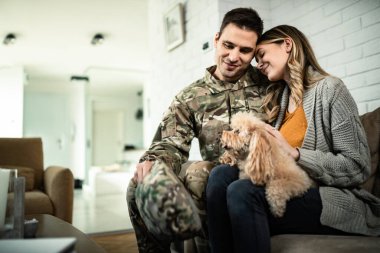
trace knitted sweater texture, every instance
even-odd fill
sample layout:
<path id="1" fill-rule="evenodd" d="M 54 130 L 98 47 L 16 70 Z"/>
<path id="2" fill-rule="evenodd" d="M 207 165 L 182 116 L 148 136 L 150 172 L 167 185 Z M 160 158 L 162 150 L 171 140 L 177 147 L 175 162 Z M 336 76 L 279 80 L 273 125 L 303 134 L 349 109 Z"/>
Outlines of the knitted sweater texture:
<path id="1" fill-rule="evenodd" d="M 303 106 L 308 124 L 304 141 L 300 150 L 300 158 L 298 163 L 319 185 L 323 208 L 320 220 L 322 224 L 347 232 L 378 236 L 380 232 L 380 199 L 360 188 L 360 184 L 368 178 L 370 173 L 370 154 L 365 132 L 360 120 L 356 104 L 346 87 L 340 79 L 329 76 L 321 80 L 314 86 L 306 90 L 303 97 Z M 276 121 L 277 128 L 281 124 L 288 102 L 288 89 L 285 89 L 282 97 L 280 113 Z"/>

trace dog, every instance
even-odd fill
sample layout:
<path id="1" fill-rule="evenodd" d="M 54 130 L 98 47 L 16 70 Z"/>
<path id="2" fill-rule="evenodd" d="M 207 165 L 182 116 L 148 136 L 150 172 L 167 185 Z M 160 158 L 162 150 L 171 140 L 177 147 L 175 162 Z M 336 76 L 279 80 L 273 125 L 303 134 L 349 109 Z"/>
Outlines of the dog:
<path id="1" fill-rule="evenodd" d="M 221 140 L 221 144 L 225 151 L 219 160 L 222 164 L 227 164 L 239 167 L 239 178 L 248 178 L 256 185 L 265 186 L 266 194 L 266 198 L 269 204 L 270 210 L 275 217 L 282 217 L 286 209 L 286 202 L 290 199 L 294 197 L 302 195 L 314 184 L 305 171 L 298 166 L 293 158 L 282 150 L 274 136 L 271 135 L 266 128 L 266 124 L 260 119 L 256 117 L 251 113 L 243 112 L 239 112 L 232 117 L 230 126 L 232 130 L 222 132 Z"/>

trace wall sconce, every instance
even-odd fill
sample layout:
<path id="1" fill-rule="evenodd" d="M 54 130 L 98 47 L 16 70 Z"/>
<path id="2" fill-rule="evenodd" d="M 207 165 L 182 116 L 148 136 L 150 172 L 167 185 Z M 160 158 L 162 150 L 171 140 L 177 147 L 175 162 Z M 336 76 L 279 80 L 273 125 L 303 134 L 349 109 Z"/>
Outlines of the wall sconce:
<path id="1" fill-rule="evenodd" d="M 94 45 L 101 45 L 104 41 L 104 36 L 102 34 L 98 33 L 96 34 L 95 34 L 91 41 L 91 44 Z"/>
<path id="2" fill-rule="evenodd" d="M 12 33 L 8 33 L 10 34 L 7 34 L 3 41 L 3 44 L 6 45 L 10 45 L 15 43 L 16 41 L 16 36 Z"/>

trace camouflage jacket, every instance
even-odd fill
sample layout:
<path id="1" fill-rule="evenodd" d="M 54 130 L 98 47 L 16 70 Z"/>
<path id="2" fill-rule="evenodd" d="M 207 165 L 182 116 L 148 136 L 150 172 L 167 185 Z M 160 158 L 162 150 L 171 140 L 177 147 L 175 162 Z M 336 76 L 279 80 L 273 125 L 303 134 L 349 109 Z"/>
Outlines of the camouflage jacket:
<path id="1" fill-rule="evenodd" d="M 140 161 L 160 159 L 169 165 L 178 174 L 182 164 L 187 161 L 191 144 L 193 137 L 198 138 L 202 158 L 206 161 L 217 162 L 219 157 L 224 151 L 219 144 L 219 140 L 222 130 L 228 129 L 232 115 L 240 111 L 252 111 L 260 114 L 264 113 L 261 107 L 262 103 L 262 99 L 268 83 L 267 79 L 255 68 L 250 66 L 246 74 L 239 79 L 236 83 L 231 83 L 218 80 L 211 75 L 215 71 L 216 66 L 207 68 L 205 76 L 201 79 L 195 82 L 177 94 L 168 109 L 165 113 L 150 147 L 141 158 Z"/>

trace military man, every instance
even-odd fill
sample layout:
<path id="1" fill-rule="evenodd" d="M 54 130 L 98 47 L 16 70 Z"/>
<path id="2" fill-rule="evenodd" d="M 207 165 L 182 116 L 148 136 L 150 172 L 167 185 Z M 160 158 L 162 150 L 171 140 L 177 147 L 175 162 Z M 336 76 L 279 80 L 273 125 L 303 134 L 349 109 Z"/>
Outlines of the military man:
<path id="1" fill-rule="evenodd" d="M 267 83 L 266 79 L 251 65 L 258 37 L 263 33 L 263 22 L 255 10 L 248 8 L 238 8 L 230 11 L 225 15 L 219 31 L 214 37 L 215 57 L 215 65 L 206 69 L 205 76 L 181 91 L 174 99 L 164 115 L 151 146 L 141 158 L 140 162 L 137 166 L 135 174 L 128 187 L 127 200 L 131 219 L 136 235 L 140 252 L 170 252 L 170 243 L 177 239 L 185 239 L 197 236 L 206 238 L 204 219 L 205 213 L 203 195 L 209 171 L 214 167 L 223 152 L 218 140 L 223 130 L 228 129 L 232 115 L 240 111 L 250 111 L 260 114 L 264 113 L 261 108 L 262 99 Z M 184 163 L 188 160 L 190 146 L 193 138 L 198 138 L 203 162 L 195 163 L 189 167 L 183 180 L 178 176 Z"/>

